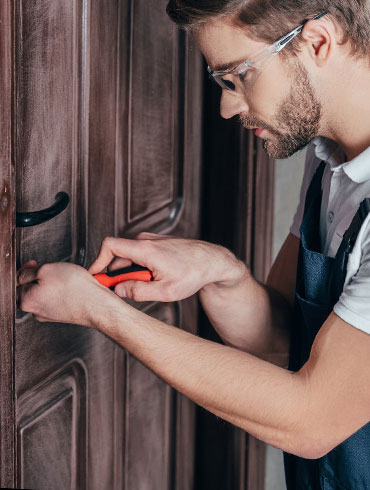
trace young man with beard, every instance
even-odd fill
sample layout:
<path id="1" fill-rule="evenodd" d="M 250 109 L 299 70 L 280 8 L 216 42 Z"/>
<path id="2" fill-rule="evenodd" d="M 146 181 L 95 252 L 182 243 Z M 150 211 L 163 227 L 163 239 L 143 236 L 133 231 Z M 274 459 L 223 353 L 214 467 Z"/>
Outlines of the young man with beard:
<path id="1" fill-rule="evenodd" d="M 222 88 L 221 113 L 226 119 L 238 114 L 245 128 L 254 128 L 272 158 L 286 158 L 310 143 L 300 203 L 291 231 L 271 271 L 267 286 L 256 282 L 245 265 L 225 248 L 203 242 L 142 233 L 137 240 L 107 238 L 103 243 L 99 255 L 88 271 L 71 264 L 47 264 L 38 268 L 34 262 L 26 263 L 19 272 L 18 286 L 21 310 L 32 312 L 38 320 L 74 323 L 96 328 L 113 338 L 172 386 L 202 406 L 260 439 L 285 451 L 287 489 L 364 489 L 370 487 L 370 236 L 367 199 L 370 194 L 370 4 L 364 0 L 317 1 L 313 0 L 171 0 L 167 11 L 175 22 L 191 31 L 209 66 L 210 75 Z M 200 296 L 204 309 L 226 345 L 218 345 L 164 324 L 132 308 L 118 297 L 125 296 L 138 301 L 178 301 L 197 292 Z M 146 284 L 129 282 L 116 287 L 116 295 L 99 284 L 92 276 L 109 264 L 111 270 L 127 265 L 129 260 L 147 267 L 153 272 L 155 281 Z M 63 308 L 58 300 L 64 298 Z"/>

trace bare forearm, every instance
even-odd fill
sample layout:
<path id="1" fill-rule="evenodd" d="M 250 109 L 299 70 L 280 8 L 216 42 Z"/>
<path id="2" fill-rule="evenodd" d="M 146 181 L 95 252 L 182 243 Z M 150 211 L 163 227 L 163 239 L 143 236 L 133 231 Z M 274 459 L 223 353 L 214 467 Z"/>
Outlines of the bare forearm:
<path id="1" fill-rule="evenodd" d="M 287 366 L 291 323 L 291 308 L 287 301 L 277 292 L 257 282 L 251 275 L 246 267 L 244 274 L 236 284 L 229 285 L 213 283 L 200 290 L 200 299 L 206 313 L 217 332 L 226 343 L 283 367 Z"/>
<path id="2" fill-rule="evenodd" d="M 96 326 L 104 333 L 113 338 L 158 375 L 180 392 L 208 410 L 245 430 L 268 443 L 294 453 L 300 452 L 298 441 L 303 438 L 303 429 L 297 419 L 297 414 L 303 413 L 298 405 L 304 402 L 304 389 L 294 374 L 248 354 L 229 347 L 210 342 L 163 323 L 135 310 L 117 299 L 114 303 L 109 305 L 96 321 Z"/>

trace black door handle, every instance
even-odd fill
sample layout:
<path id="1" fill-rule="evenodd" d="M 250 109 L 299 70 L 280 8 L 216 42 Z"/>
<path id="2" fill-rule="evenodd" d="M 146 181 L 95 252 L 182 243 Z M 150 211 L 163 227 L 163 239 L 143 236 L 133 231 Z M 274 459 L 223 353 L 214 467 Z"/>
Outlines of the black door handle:
<path id="1" fill-rule="evenodd" d="M 59 192 L 55 197 L 56 202 L 50 207 L 43 210 L 36 211 L 32 212 L 16 212 L 16 227 L 28 227 L 37 225 L 45 222 L 53 218 L 59 214 L 68 206 L 70 199 L 67 193 L 63 192 Z"/>

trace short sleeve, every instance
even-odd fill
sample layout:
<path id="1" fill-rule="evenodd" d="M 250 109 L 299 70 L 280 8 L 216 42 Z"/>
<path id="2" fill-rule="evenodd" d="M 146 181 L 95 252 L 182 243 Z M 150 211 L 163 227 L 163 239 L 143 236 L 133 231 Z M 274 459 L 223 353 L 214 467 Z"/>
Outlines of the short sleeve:
<path id="1" fill-rule="evenodd" d="M 306 156 L 304 174 L 302 182 L 300 194 L 300 198 L 297 210 L 293 219 L 293 222 L 290 228 L 290 232 L 297 237 L 300 238 L 300 232 L 299 230 L 302 222 L 304 211 L 306 196 L 308 188 L 315 173 L 321 161 L 315 156 L 315 146 L 312 142 L 308 147 Z"/>
<path id="2" fill-rule="evenodd" d="M 334 312 L 347 323 L 369 334 L 370 334 L 370 223 L 370 215 L 368 215 L 363 224 L 353 250 L 349 257 L 347 269 L 347 274 L 344 288 L 338 302 L 334 307 Z"/>

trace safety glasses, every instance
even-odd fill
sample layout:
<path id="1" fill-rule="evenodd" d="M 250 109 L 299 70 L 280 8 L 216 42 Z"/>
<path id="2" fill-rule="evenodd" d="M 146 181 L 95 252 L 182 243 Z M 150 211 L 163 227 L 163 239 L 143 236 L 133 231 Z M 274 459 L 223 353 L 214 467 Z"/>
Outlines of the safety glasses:
<path id="1" fill-rule="evenodd" d="M 219 85 L 223 89 L 236 93 L 244 93 L 250 89 L 260 74 L 263 66 L 265 66 L 267 62 L 271 60 L 297 36 L 301 33 L 307 21 L 305 22 L 281 38 L 273 44 L 265 48 L 252 58 L 243 62 L 237 66 L 225 71 L 218 71 L 212 72 L 208 65 L 209 78 Z M 319 19 L 328 13 L 324 12 L 317 15 L 309 20 L 315 20 Z"/>

